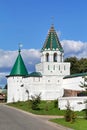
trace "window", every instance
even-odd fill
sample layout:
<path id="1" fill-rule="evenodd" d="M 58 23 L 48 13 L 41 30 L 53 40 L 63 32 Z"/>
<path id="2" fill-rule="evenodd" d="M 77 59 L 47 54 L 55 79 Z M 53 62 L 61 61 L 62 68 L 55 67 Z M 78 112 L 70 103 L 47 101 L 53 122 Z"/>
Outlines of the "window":
<path id="1" fill-rule="evenodd" d="M 49 53 L 47 53 L 46 56 L 46 62 L 49 62 Z"/>
<path id="2" fill-rule="evenodd" d="M 55 64 L 53 67 L 53 70 L 55 70 Z"/>
<path id="3" fill-rule="evenodd" d="M 57 62 L 57 53 L 54 53 L 53 60 L 55 62 Z"/>
<path id="4" fill-rule="evenodd" d="M 48 70 L 50 70 L 49 64 L 48 66 Z"/>
<path id="5" fill-rule="evenodd" d="M 47 81 L 50 82 L 50 80 Z"/>
<path id="6" fill-rule="evenodd" d="M 60 64 L 59 66 L 59 71 L 60 69 Z"/>

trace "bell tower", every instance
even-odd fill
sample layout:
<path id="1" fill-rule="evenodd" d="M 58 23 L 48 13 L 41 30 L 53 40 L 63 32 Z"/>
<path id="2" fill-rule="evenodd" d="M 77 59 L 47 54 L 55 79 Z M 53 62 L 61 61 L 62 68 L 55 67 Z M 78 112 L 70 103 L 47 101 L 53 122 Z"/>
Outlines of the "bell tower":
<path id="1" fill-rule="evenodd" d="M 40 72 L 41 73 L 43 74 L 41 75 L 55 75 L 55 76 L 59 75 L 64 76 L 70 74 L 70 63 L 67 63 L 63 61 L 64 53 L 64 51 L 58 37 L 53 25 L 52 25 L 49 31 L 45 42 L 41 50 L 41 63 L 36 65 L 36 71 Z"/>
<path id="2" fill-rule="evenodd" d="M 41 58 L 41 62 L 63 62 L 63 54 L 64 52 L 59 40 L 56 32 L 53 25 L 52 25 L 50 29 L 47 37 L 43 47 L 41 50 L 42 54 Z"/>

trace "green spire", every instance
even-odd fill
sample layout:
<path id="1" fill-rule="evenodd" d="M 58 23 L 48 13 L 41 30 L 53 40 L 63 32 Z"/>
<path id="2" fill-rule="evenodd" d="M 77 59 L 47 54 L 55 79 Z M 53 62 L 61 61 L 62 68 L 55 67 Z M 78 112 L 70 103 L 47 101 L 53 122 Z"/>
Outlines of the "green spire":
<path id="1" fill-rule="evenodd" d="M 46 40 L 42 49 L 42 51 L 47 50 L 58 50 L 62 52 L 63 52 L 63 49 L 59 40 L 56 32 L 54 28 L 53 23 L 50 29 Z"/>
<path id="2" fill-rule="evenodd" d="M 27 76 L 28 74 L 27 70 L 24 63 L 20 53 L 21 51 L 19 47 L 19 53 L 14 65 L 11 71 L 10 76 Z"/>

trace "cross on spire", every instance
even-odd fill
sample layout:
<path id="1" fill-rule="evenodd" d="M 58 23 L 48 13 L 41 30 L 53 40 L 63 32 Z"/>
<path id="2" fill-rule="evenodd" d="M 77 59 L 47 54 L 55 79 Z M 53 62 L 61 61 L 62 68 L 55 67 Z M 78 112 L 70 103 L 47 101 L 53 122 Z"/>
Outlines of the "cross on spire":
<path id="1" fill-rule="evenodd" d="M 21 50 L 21 49 L 23 45 L 20 43 L 18 44 L 19 50 L 18 50 L 20 54 Z"/>
<path id="2" fill-rule="evenodd" d="M 54 24 L 54 16 L 51 17 L 52 27 Z"/>

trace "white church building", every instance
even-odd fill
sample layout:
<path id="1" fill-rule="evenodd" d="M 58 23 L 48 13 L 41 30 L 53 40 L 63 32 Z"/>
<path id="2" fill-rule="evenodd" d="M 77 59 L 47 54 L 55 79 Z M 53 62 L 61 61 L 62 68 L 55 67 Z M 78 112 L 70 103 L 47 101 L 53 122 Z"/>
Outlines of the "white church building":
<path id="1" fill-rule="evenodd" d="M 21 50 L 19 49 L 17 58 L 12 69 L 10 73 L 7 77 L 7 102 L 14 102 L 21 101 L 25 101 L 32 98 L 31 97 L 33 94 L 33 96 L 36 95 L 41 94 L 41 100 L 55 100 L 55 99 L 63 97 L 65 95 L 65 91 L 69 90 L 69 91 L 73 92 L 77 92 L 82 91 L 82 89 L 79 85 L 81 80 L 82 82 L 83 80 L 83 76 L 87 75 L 87 73 L 78 74 L 70 75 L 70 63 L 68 62 L 64 62 L 64 51 L 62 47 L 56 32 L 53 25 L 50 27 L 46 40 L 41 50 L 41 62 L 35 65 L 36 72 L 28 73 L 28 72 L 25 65 L 21 55 Z M 76 96 L 75 94 L 74 96 Z"/>

